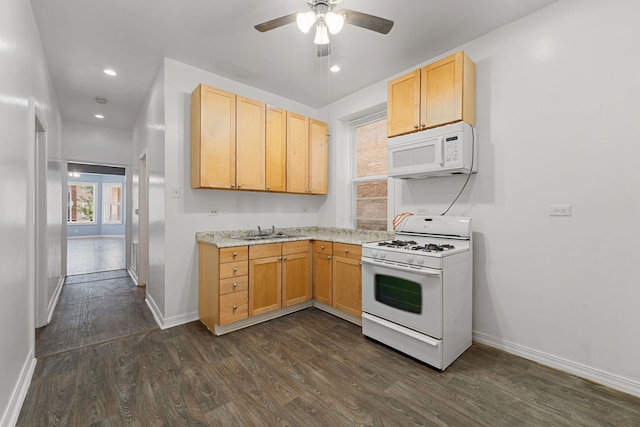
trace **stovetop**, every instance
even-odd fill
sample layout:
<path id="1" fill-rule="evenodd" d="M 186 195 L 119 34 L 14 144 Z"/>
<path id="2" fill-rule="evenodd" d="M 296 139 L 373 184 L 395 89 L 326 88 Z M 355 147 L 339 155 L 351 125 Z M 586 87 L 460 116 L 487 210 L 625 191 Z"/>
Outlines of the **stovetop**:
<path id="1" fill-rule="evenodd" d="M 419 243 L 414 240 L 391 240 L 393 241 L 380 242 L 376 245 L 383 248 L 379 249 L 387 248 L 402 249 L 409 251 L 426 252 L 432 252 L 436 253 L 455 249 L 455 246 L 451 244 L 425 243 Z"/>

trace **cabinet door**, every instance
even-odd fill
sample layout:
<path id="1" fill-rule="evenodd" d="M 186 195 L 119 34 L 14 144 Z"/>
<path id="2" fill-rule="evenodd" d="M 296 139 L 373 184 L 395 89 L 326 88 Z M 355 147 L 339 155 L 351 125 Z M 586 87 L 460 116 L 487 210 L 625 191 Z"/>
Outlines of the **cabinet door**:
<path id="1" fill-rule="evenodd" d="M 402 76 L 388 82 L 387 123 L 387 131 L 388 137 L 391 137 L 408 133 L 413 132 L 419 129 L 420 113 L 420 69 Z"/>
<path id="2" fill-rule="evenodd" d="M 327 194 L 328 190 L 328 124 L 314 119 L 309 119 L 309 192 L 315 194 Z"/>
<path id="3" fill-rule="evenodd" d="M 308 164 L 309 156 L 308 147 L 309 143 L 308 118 L 291 112 L 287 112 L 287 192 L 294 193 L 308 193 L 308 172 L 309 168 Z"/>
<path id="4" fill-rule="evenodd" d="M 201 84 L 192 94 L 192 128 L 191 132 L 192 148 L 192 188 L 231 188 L 235 186 L 236 142 L 236 95 Z"/>
<path id="5" fill-rule="evenodd" d="M 266 110 L 265 104 L 254 100 L 238 96 L 237 100 L 236 133 L 236 185 L 238 189 L 253 190 L 265 190 L 265 132 Z"/>
<path id="6" fill-rule="evenodd" d="M 314 254 L 313 271 L 313 298 L 319 302 L 332 306 L 332 283 L 333 279 L 332 275 L 333 269 L 332 267 L 333 263 L 332 256 L 333 255 L 315 252 Z"/>
<path id="7" fill-rule="evenodd" d="M 464 52 L 460 52 L 421 68 L 421 121 L 427 128 L 455 122 L 463 120 L 463 88 Z"/>
<path id="8" fill-rule="evenodd" d="M 291 254 L 283 256 L 282 289 L 283 307 L 287 307 L 301 302 L 308 301 L 311 297 L 310 256 L 308 251 L 304 253 Z"/>
<path id="9" fill-rule="evenodd" d="M 268 106 L 266 113 L 266 167 L 265 171 L 266 177 L 266 191 L 278 191 L 282 192 L 286 191 L 286 167 L 287 163 L 286 158 L 286 137 L 287 133 L 286 120 L 287 113 L 284 109 Z"/>
<path id="10" fill-rule="evenodd" d="M 281 308 L 281 279 L 282 275 L 281 268 L 281 256 L 274 256 L 266 258 L 252 259 L 249 262 L 249 316 L 254 316 L 272 311 Z"/>
<path id="11" fill-rule="evenodd" d="M 334 256 L 333 261 L 333 307 L 357 317 L 361 317 L 362 310 L 361 281 L 361 269 L 360 260 Z"/>

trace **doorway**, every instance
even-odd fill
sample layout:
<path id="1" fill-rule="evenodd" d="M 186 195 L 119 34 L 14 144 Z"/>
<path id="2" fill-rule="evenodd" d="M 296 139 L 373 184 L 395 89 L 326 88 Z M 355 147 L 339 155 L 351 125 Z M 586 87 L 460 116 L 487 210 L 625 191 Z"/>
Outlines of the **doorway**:
<path id="1" fill-rule="evenodd" d="M 67 168 L 68 175 L 67 182 L 66 210 L 67 224 L 67 276 L 96 273 L 115 270 L 126 270 L 125 234 L 126 226 L 126 199 L 125 195 L 126 183 L 125 168 L 113 166 L 69 162 Z"/>

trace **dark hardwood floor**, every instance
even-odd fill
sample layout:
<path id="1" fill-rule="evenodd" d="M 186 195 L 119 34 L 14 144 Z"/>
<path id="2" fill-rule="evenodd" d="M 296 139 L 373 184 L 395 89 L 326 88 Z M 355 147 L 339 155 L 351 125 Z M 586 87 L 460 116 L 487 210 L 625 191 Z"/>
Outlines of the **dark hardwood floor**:
<path id="1" fill-rule="evenodd" d="M 399 426 L 421 425 L 458 426 L 636 426 L 640 425 L 640 399 L 557 371 L 486 346 L 475 344 L 445 371 L 441 373 L 362 336 L 361 328 L 311 307 L 290 315 L 219 337 L 213 336 L 199 321 L 165 330 L 150 330 L 40 358 L 17 425 L 22 426 L 331 426 L 374 425 Z"/>

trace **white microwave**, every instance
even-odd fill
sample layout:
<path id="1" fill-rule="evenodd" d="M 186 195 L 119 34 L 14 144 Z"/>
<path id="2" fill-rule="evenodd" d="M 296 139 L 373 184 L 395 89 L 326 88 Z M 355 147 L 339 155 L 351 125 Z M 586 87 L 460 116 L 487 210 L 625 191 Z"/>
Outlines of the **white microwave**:
<path id="1" fill-rule="evenodd" d="M 461 174 L 468 174 L 477 172 L 477 136 L 475 128 L 465 122 L 456 123 L 399 136 L 388 139 L 388 176 L 396 178 L 409 179 L 446 176 Z"/>

